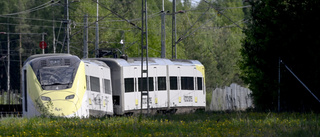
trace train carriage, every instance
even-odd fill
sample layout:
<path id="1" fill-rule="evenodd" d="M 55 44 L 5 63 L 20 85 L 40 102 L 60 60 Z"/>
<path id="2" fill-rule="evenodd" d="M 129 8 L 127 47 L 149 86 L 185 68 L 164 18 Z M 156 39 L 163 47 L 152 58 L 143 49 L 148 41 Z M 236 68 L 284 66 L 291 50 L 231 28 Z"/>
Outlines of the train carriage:
<path id="1" fill-rule="evenodd" d="M 84 62 L 85 66 L 86 82 L 87 92 L 86 92 L 88 97 L 86 99 L 90 116 L 100 117 L 102 116 L 109 115 L 113 115 L 113 109 L 111 81 L 110 69 L 105 63 L 95 60 L 85 59 L 81 60 Z"/>
<path id="2" fill-rule="evenodd" d="M 206 104 L 205 99 L 204 70 L 204 66 L 199 61 L 191 60 L 173 60 L 158 58 L 149 58 L 148 66 L 149 88 L 149 105 L 152 112 L 150 113 L 162 111 L 166 112 L 169 111 L 179 111 L 183 112 L 190 111 L 197 109 L 204 109 Z M 144 110 L 147 110 L 147 101 L 145 96 L 141 102 L 141 90 L 145 91 L 147 90 L 146 86 L 140 88 L 140 82 L 143 82 L 143 85 L 147 85 L 145 76 L 141 81 L 141 58 L 131 58 L 127 60 L 107 58 L 98 58 L 96 59 L 106 63 L 111 68 L 111 72 L 113 91 L 114 113 L 118 115 L 129 114 L 140 112 L 141 108 L 141 103 Z M 144 66 L 146 66 L 145 61 L 144 62 Z"/>
<path id="3" fill-rule="evenodd" d="M 95 91 L 87 90 L 87 83 L 95 85 L 99 83 L 86 81 L 86 76 L 93 76 L 95 72 L 102 72 L 106 74 L 96 76 L 101 80 L 110 80 L 110 69 L 103 63 L 96 61 L 93 62 L 80 60 L 77 56 L 66 54 L 42 54 L 40 55 L 34 55 L 28 58 L 25 62 L 22 71 L 22 83 L 23 105 L 23 117 L 29 117 L 43 115 L 73 117 L 87 117 L 93 115 L 93 116 L 98 115 L 95 113 L 99 111 L 99 115 L 113 114 L 113 111 L 111 98 L 112 94 L 109 82 L 109 94 L 102 93 L 106 88 L 101 87 L 103 86 L 95 87 L 100 89 L 101 95 Z M 103 104 L 96 107 L 89 103 L 91 98 L 97 104 Z M 87 67 L 96 68 L 95 70 L 86 69 Z M 93 91 L 96 96 L 93 99 L 92 95 Z"/>
<path id="4" fill-rule="evenodd" d="M 199 61 L 193 60 L 174 60 L 159 58 L 149 58 L 148 66 L 148 81 L 145 73 L 141 79 L 141 58 L 120 59 L 108 58 L 102 58 L 80 59 L 75 56 L 67 54 L 43 54 L 41 55 L 34 55 L 28 58 L 24 64 L 22 71 L 23 116 L 27 117 L 45 115 L 71 117 L 81 117 L 113 115 L 121 115 L 139 113 L 142 107 L 144 114 L 147 109 L 147 103 L 148 101 L 151 113 L 164 112 L 186 112 L 198 109 L 205 109 L 206 104 L 205 99 L 206 94 L 205 89 L 205 78 L 204 67 Z M 149 102 L 145 96 L 141 99 L 141 91 L 147 91 L 147 80 L 149 83 Z M 144 70 L 147 64 L 143 61 Z M 141 81 L 143 85 L 141 88 Z"/>

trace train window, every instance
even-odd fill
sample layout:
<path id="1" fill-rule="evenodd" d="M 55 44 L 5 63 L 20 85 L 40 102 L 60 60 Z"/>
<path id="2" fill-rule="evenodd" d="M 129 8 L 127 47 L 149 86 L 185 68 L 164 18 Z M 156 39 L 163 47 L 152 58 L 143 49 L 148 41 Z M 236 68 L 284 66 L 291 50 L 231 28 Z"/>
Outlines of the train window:
<path id="1" fill-rule="evenodd" d="M 101 92 L 100 91 L 100 81 L 98 77 L 96 77 L 90 76 L 90 83 L 91 91 Z"/>
<path id="2" fill-rule="evenodd" d="M 124 79 L 125 87 L 125 92 L 134 92 L 134 79 L 132 78 L 126 78 Z"/>
<path id="3" fill-rule="evenodd" d="M 177 90 L 178 89 L 177 82 L 177 77 L 170 77 L 170 90 Z"/>
<path id="4" fill-rule="evenodd" d="M 104 92 L 107 94 L 111 94 L 110 80 L 106 79 L 103 79 L 104 83 Z"/>
<path id="5" fill-rule="evenodd" d="M 89 82 L 90 84 L 89 80 L 89 76 L 86 75 L 86 84 L 87 90 L 90 90 L 90 85 Z"/>
<path id="6" fill-rule="evenodd" d="M 197 84 L 198 88 L 196 89 L 201 90 L 203 89 L 202 86 L 202 77 L 197 77 Z"/>
<path id="7" fill-rule="evenodd" d="M 143 90 L 141 91 L 147 91 L 147 78 L 143 78 L 142 80 L 143 82 L 143 86 L 141 89 L 141 78 L 139 78 L 138 81 L 139 87 L 139 91 Z M 154 91 L 153 77 L 149 77 L 149 91 Z"/>
<path id="8" fill-rule="evenodd" d="M 184 90 L 194 90 L 194 78 L 192 77 L 181 77 L 181 89 Z"/>
<path id="9" fill-rule="evenodd" d="M 158 90 L 166 90 L 166 77 L 158 77 Z"/>

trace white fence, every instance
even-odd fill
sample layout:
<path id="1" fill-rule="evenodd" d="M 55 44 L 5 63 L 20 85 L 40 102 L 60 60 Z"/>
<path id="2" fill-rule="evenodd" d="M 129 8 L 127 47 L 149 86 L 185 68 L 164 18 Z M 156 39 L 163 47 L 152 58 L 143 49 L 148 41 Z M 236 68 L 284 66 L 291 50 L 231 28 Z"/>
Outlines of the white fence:
<path id="1" fill-rule="evenodd" d="M 252 91 L 246 88 L 240 86 L 236 84 L 233 83 L 229 86 L 231 87 L 225 87 L 224 89 L 218 88 L 215 89 L 212 94 L 212 98 L 210 106 L 210 110 L 215 111 L 234 110 L 245 110 L 248 108 L 254 108 L 251 96 Z"/>

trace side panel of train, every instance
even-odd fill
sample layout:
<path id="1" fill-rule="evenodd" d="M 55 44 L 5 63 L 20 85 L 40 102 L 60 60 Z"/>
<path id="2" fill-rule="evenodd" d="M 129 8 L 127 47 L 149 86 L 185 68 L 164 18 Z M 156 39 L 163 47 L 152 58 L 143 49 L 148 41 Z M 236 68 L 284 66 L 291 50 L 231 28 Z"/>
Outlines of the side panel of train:
<path id="1" fill-rule="evenodd" d="M 199 65 L 197 70 L 197 66 L 193 66 L 173 65 L 168 67 L 169 79 L 170 87 L 169 85 L 170 90 L 169 94 L 170 102 L 170 107 L 205 107 L 205 99 L 204 72 L 204 67 Z"/>
<path id="2" fill-rule="evenodd" d="M 204 67 L 200 64 L 183 64 L 181 65 L 172 63 L 169 59 L 160 59 L 161 63 L 150 63 L 148 68 L 149 86 L 149 106 L 152 113 L 164 111 L 163 112 L 172 110 L 177 111 L 188 111 L 198 109 L 205 109 L 205 102 Z M 141 103 L 144 111 L 147 109 L 147 99 L 145 95 L 141 102 L 141 89 L 142 90 L 147 92 L 147 79 L 143 77 L 142 81 L 144 86 L 141 88 L 141 68 L 139 63 L 132 63 L 119 59 L 97 59 L 106 63 L 111 69 L 112 83 L 113 87 L 114 113 L 118 115 L 129 114 L 140 112 L 141 108 Z"/>
<path id="3" fill-rule="evenodd" d="M 113 111 L 112 92 L 111 83 L 110 68 L 103 63 L 98 61 L 90 60 L 84 60 L 85 64 L 85 70 L 86 76 L 87 94 L 88 98 L 86 99 L 87 101 L 88 106 L 89 110 L 89 115 L 99 117 L 107 115 L 113 115 Z"/>

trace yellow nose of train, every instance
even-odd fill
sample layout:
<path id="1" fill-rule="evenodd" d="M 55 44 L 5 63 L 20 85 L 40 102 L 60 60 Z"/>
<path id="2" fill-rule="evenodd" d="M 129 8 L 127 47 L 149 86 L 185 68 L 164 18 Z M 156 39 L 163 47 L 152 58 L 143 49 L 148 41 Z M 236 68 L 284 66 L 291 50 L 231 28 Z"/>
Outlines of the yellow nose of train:
<path id="1" fill-rule="evenodd" d="M 79 106 L 78 104 L 79 98 L 74 92 L 68 91 L 53 91 L 42 94 L 40 97 L 40 98 L 42 102 L 48 113 L 54 116 L 66 116 L 74 114 L 77 112 Z"/>

